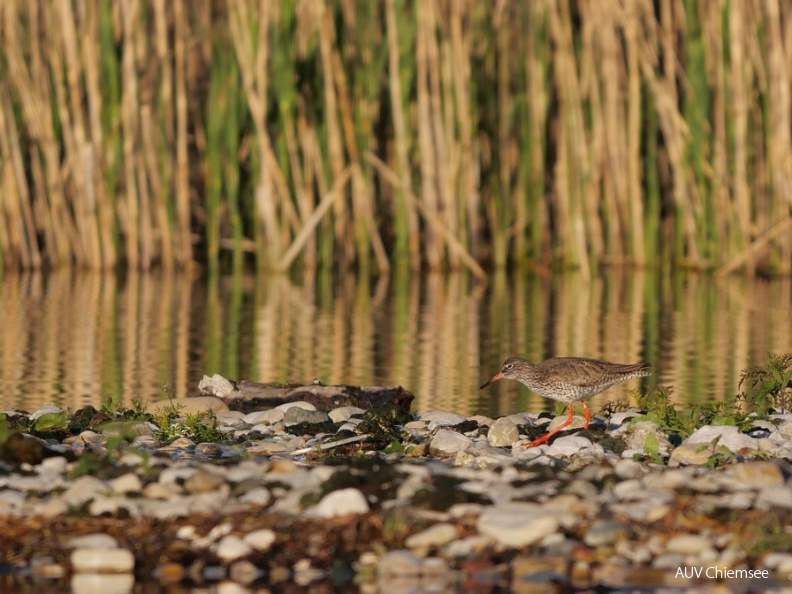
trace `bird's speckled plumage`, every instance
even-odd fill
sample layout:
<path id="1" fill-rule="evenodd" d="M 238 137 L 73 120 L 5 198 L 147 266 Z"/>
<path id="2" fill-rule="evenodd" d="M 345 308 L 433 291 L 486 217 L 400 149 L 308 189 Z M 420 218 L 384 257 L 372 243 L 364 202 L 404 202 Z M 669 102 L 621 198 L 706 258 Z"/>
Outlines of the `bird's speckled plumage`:
<path id="1" fill-rule="evenodd" d="M 520 357 L 513 356 L 507 359 L 503 364 L 500 372 L 480 388 L 485 387 L 494 381 L 504 378 L 519 381 L 531 390 L 544 397 L 566 403 L 581 401 L 593 396 L 618 383 L 631 379 L 650 375 L 649 365 L 645 363 L 635 364 L 622 364 L 581 357 L 564 357 L 552 358 L 535 365 Z"/>
<path id="2" fill-rule="evenodd" d="M 550 438 L 572 423 L 574 416 L 574 402 L 581 401 L 585 416 L 584 429 L 588 429 L 591 415 L 585 400 L 618 383 L 631 379 L 650 375 L 649 364 L 622 364 L 581 357 L 564 357 L 552 358 L 535 365 L 520 357 L 513 356 L 506 360 L 498 373 L 479 388 L 484 389 L 492 383 L 504 378 L 519 381 L 533 391 L 544 397 L 569 404 L 569 415 L 567 421 L 542 437 L 529 443 L 527 447 L 534 447 L 548 442 Z"/>

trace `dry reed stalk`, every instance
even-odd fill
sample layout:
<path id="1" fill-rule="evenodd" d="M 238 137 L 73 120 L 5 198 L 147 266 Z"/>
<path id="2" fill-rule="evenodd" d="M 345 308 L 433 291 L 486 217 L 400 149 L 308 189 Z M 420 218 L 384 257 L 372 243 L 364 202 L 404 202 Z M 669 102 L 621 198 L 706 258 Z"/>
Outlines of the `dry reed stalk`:
<path id="1" fill-rule="evenodd" d="M 443 222 L 430 210 L 423 204 L 419 198 L 402 187 L 405 195 L 424 218 L 431 229 L 448 243 L 450 249 L 455 251 L 465 266 L 477 277 L 482 280 L 486 280 L 489 276 L 466 249 L 446 228 Z M 394 186 L 399 187 L 400 182 L 398 176 L 373 154 L 367 153 L 364 158 L 376 168 L 385 179 Z"/>
<path id="2" fill-rule="evenodd" d="M 4 156 L 2 168 L 5 172 L 6 183 L 4 188 L 5 208 L 9 222 L 3 242 L 3 255 L 8 257 L 7 263 L 13 264 L 17 261 L 26 268 L 40 268 L 42 262 L 36 241 L 35 227 L 30 206 L 30 197 L 25 177 L 18 132 L 15 125 L 13 111 L 7 94 L 3 93 L 0 102 L 0 150 Z"/>
<path id="3" fill-rule="evenodd" d="M 396 161 L 395 169 L 401 181 L 401 186 L 408 192 L 412 192 L 411 170 L 409 159 L 409 142 L 401 82 L 399 53 L 400 55 L 399 34 L 394 0 L 386 0 L 386 20 L 388 47 L 388 72 L 389 90 L 392 107 L 391 113 L 394 130 L 394 138 Z M 410 268 L 417 270 L 420 266 L 420 244 L 418 216 L 411 204 L 404 196 L 402 191 L 397 191 L 394 212 L 397 240 L 404 242 Z M 397 258 L 400 251 L 397 246 Z"/>
<path id="4" fill-rule="evenodd" d="M 306 222 L 314 211 L 313 194 L 306 185 L 305 178 L 310 179 L 301 161 L 295 128 L 295 122 L 291 110 L 285 110 L 283 117 L 283 123 L 284 137 L 287 147 L 291 177 L 294 185 L 294 193 L 301 224 L 305 226 Z M 303 262 L 308 269 L 315 269 L 317 265 L 316 244 L 315 234 L 311 234 L 306 240 L 306 244 L 303 250 Z M 285 257 L 281 259 L 281 264 Z"/>
<path id="5" fill-rule="evenodd" d="M 613 25 L 609 10 L 593 8 L 592 15 L 584 18 L 586 25 L 582 33 L 582 44 L 585 50 L 581 52 L 580 89 L 590 106 L 590 127 L 587 147 L 591 156 L 591 175 L 584 203 L 588 220 L 596 227 L 592 229 L 590 251 L 597 260 L 605 253 L 618 254 L 623 252 L 621 226 L 618 213 L 619 174 L 615 174 L 611 165 L 614 159 L 612 153 L 616 148 L 621 120 L 612 113 L 617 109 L 619 77 L 616 66 L 617 59 L 613 42 Z M 611 102 L 603 101 L 601 88 L 610 98 Z M 589 4 L 580 5 L 589 14 Z M 609 232 L 606 238 L 602 227 L 607 227 Z"/>
<path id="6" fill-rule="evenodd" d="M 417 15 L 416 32 L 416 63 L 417 79 L 416 83 L 418 142 L 420 153 L 421 187 L 420 185 L 421 204 L 427 213 L 436 220 L 438 219 L 437 170 L 437 157 L 432 130 L 432 121 L 429 72 L 429 44 L 434 32 L 430 25 L 433 8 L 433 3 L 420 2 L 416 8 Z M 436 270 L 443 266 L 442 243 L 434 229 L 428 228 L 424 231 L 424 242 L 426 259 L 430 268 Z"/>
<path id="7" fill-rule="evenodd" d="M 460 195 L 458 208 L 461 221 L 458 234 L 463 243 L 467 243 L 474 258 L 480 257 L 480 237 L 485 225 L 480 219 L 481 207 L 477 160 L 474 151 L 475 141 L 473 132 L 476 123 L 472 110 L 471 99 L 473 92 L 471 85 L 472 22 L 473 17 L 471 6 L 458 2 L 451 2 L 450 7 L 451 13 L 450 32 L 454 82 L 456 106 L 456 125 L 459 131 L 459 179 L 457 187 Z M 525 204 L 525 200 L 519 200 L 518 204 Z"/>
<path id="8" fill-rule="evenodd" d="M 303 226 L 297 234 L 293 242 L 286 251 L 278 265 L 279 270 L 284 271 L 289 268 L 296 257 L 313 234 L 316 227 L 342 192 L 340 192 L 352 174 L 353 167 L 351 165 L 340 177 L 336 179 L 333 189 L 326 195 L 322 199 L 319 205 L 311 213 L 303 223 Z"/>
<path id="9" fill-rule="evenodd" d="M 159 139 L 152 126 L 151 109 L 142 120 L 142 143 L 145 148 L 145 162 L 153 193 L 156 199 L 154 206 L 154 219 L 159 232 L 158 240 L 161 265 L 167 269 L 171 269 L 175 262 L 175 240 L 173 227 L 168 211 L 168 206 L 172 201 L 171 179 L 172 173 L 178 171 L 172 150 L 157 150 L 155 139 Z M 160 72 L 161 80 L 158 90 L 157 102 L 161 110 L 161 127 L 164 140 L 161 144 L 171 148 L 175 143 L 172 59 L 169 51 L 168 36 L 168 19 L 164 0 L 151 0 L 153 4 L 153 23 L 157 65 Z M 157 157 L 165 158 L 166 164 L 160 172 Z"/>
<path id="10" fill-rule="evenodd" d="M 313 157 L 314 153 L 313 147 L 317 144 L 315 131 L 307 122 L 304 102 L 298 101 L 297 137 L 299 141 L 299 149 L 303 156 L 301 169 L 304 188 L 304 208 L 303 217 L 307 218 L 313 210 L 316 197 L 316 187 L 322 188 L 326 187 L 325 181 L 320 180 L 316 170 L 318 161 Z M 319 256 L 317 238 L 315 234 L 309 241 L 304 257 L 304 263 L 308 269 L 318 267 L 321 260 Z M 326 221 L 326 229 L 332 229 L 332 223 Z M 325 235 L 332 236 L 332 232 Z"/>
<path id="11" fill-rule="evenodd" d="M 785 44 L 789 45 L 789 38 L 784 39 L 781 29 L 781 11 L 778 0 L 766 0 L 763 4 L 766 13 L 765 26 L 767 31 L 769 98 L 768 104 L 770 120 L 769 125 L 768 151 L 769 165 L 772 172 L 773 196 L 775 196 L 772 220 L 778 220 L 788 214 L 792 205 L 792 132 L 792 100 L 790 88 L 792 84 L 792 67 L 785 61 Z M 788 234 L 777 237 L 781 256 L 776 264 L 782 274 L 792 273 L 792 237 Z"/>
<path id="12" fill-rule="evenodd" d="M 125 190 L 119 205 L 119 217 L 125 237 L 126 257 L 130 269 L 138 269 L 141 264 L 141 256 L 139 230 L 140 222 L 138 189 L 136 183 L 136 154 L 135 139 L 137 135 L 137 115 L 138 111 L 137 96 L 138 91 L 135 61 L 136 52 L 134 28 L 138 18 L 139 0 L 121 0 L 121 10 L 124 35 L 121 70 L 122 77 L 121 124 L 123 139 Z"/>
<path id="13" fill-rule="evenodd" d="M 631 2 L 625 5 L 626 12 L 622 13 L 626 62 L 627 94 L 627 166 L 627 206 L 629 210 L 629 220 L 632 261 L 643 266 L 646 262 L 645 245 L 646 246 L 644 211 L 644 198 L 642 190 L 641 145 L 642 121 L 641 102 L 641 81 L 640 76 L 638 39 L 640 32 L 640 16 L 636 4 Z"/>
<path id="14" fill-rule="evenodd" d="M 498 183 L 501 208 L 495 216 L 500 220 L 509 219 L 512 211 L 520 221 L 520 208 L 512 208 L 513 202 L 511 194 L 512 183 L 511 178 L 512 168 L 508 149 L 511 135 L 511 114 L 514 108 L 513 101 L 510 91 L 510 72 L 512 48 L 512 41 L 509 34 L 511 25 L 505 2 L 500 1 L 495 4 L 493 11 L 493 26 L 498 57 L 496 71 L 496 85 L 498 117 L 497 122 L 497 144 L 499 148 L 498 171 Z M 492 232 L 493 258 L 497 267 L 505 267 L 507 258 L 507 234 Z"/>
<path id="15" fill-rule="evenodd" d="M 315 5 L 319 14 L 319 43 L 324 82 L 324 103 L 327 132 L 327 147 L 329 163 L 334 179 L 339 177 L 346 166 L 343 151 L 342 133 L 338 110 L 337 84 L 335 79 L 337 75 L 333 65 L 333 48 L 335 44 L 335 36 L 333 24 L 333 15 L 323 0 Z M 354 245 L 348 241 L 349 233 L 348 229 L 349 223 L 348 209 L 345 200 L 336 200 L 334 207 L 334 220 L 335 248 L 339 256 L 336 260 L 345 266 L 351 264 L 354 259 Z"/>
<path id="16" fill-rule="evenodd" d="M 571 32 L 570 14 L 565 2 L 556 2 L 549 10 L 550 33 L 557 47 L 557 62 L 554 73 L 559 95 L 561 125 L 559 129 L 559 153 L 556 168 L 556 198 L 559 203 L 559 240 L 567 260 L 575 262 L 586 279 L 590 277 L 591 269 L 586 242 L 588 237 L 581 207 L 583 187 L 583 180 L 587 179 L 588 165 L 587 143 L 580 102 L 581 96 L 576 70 Z"/>
<path id="17" fill-rule="evenodd" d="M 688 185 L 687 170 L 684 156 L 686 143 L 689 137 L 689 130 L 677 108 L 678 98 L 676 81 L 677 69 L 675 30 L 675 23 L 672 16 L 672 0 L 661 0 L 661 22 L 658 27 L 654 21 L 652 4 L 645 2 L 643 6 L 644 26 L 648 34 L 641 42 L 640 49 L 642 73 L 652 91 L 660 127 L 663 132 L 672 171 L 673 190 L 672 195 L 677 211 L 675 219 L 680 230 L 679 234 L 687 253 L 675 255 L 682 260 L 685 256 L 693 266 L 701 266 L 702 262 L 696 240 L 696 222 L 691 189 Z M 656 45 L 660 45 L 664 75 L 662 81 L 655 72 L 659 67 Z"/>
<path id="18" fill-rule="evenodd" d="M 715 237 L 709 250 L 712 256 L 733 252 L 733 234 L 729 231 L 736 223 L 731 207 L 728 173 L 728 145 L 726 115 L 726 65 L 724 61 L 725 49 L 723 45 L 724 38 L 723 19 L 718 17 L 724 13 L 725 6 L 721 3 L 712 2 L 701 6 L 702 12 L 701 23 L 705 40 L 704 46 L 709 86 L 712 92 L 710 117 L 713 133 L 709 139 L 711 143 L 711 175 L 709 187 L 710 193 L 708 203 L 716 220 L 711 223 Z"/>
<path id="19" fill-rule="evenodd" d="M 447 36 L 432 33 L 427 38 L 430 86 L 430 104 L 432 115 L 432 129 L 437 157 L 436 164 L 438 169 L 437 174 L 438 212 L 449 232 L 455 237 L 459 235 L 457 211 L 454 201 L 456 173 L 459 165 L 458 160 L 459 150 L 453 138 L 454 124 L 454 103 L 451 99 L 452 95 L 450 70 L 453 66 L 449 57 Z M 446 21 L 443 17 L 446 13 L 439 4 L 432 4 L 427 13 L 430 17 L 429 30 L 433 32 L 438 29 L 445 29 Z M 454 253 L 444 249 L 443 256 L 453 270 L 460 264 Z"/>
<path id="20" fill-rule="evenodd" d="M 735 271 L 747 262 L 749 262 L 759 254 L 774 240 L 780 237 L 784 237 L 790 227 L 792 227 L 792 217 L 788 217 L 775 225 L 753 241 L 746 249 L 736 255 L 729 261 L 718 269 L 717 275 L 722 277 Z"/>
<path id="21" fill-rule="evenodd" d="M 358 99 L 353 113 L 347 79 L 336 39 L 335 31 L 331 30 L 328 34 L 333 41 L 331 54 L 338 94 L 338 102 L 345 143 L 352 168 L 352 199 L 354 222 L 354 234 L 357 246 L 357 258 L 363 269 L 367 268 L 369 244 L 374 254 L 380 272 L 387 272 L 390 268 L 390 263 L 374 218 L 373 203 L 370 196 L 371 190 L 365 180 L 361 166 L 360 155 L 354 121 L 360 122 L 360 133 L 363 138 L 372 137 L 371 114 L 372 110 L 367 97 L 363 96 Z M 363 60 L 362 68 L 367 69 L 371 60 L 370 54 L 371 50 L 364 45 L 360 49 Z M 355 30 L 355 10 L 345 10 L 347 25 L 350 30 Z M 347 2 L 345 6 L 352 7 L 351 3 Z"/>
<path id="22" fill-rule="evenodd" d="M 599 69 L 593 64 L 592 52 L 587 52 L 585 58 L 594 72 L 600 73 L 600 79 L 593 84 L 595 88 L 601 84 L 603 92 L 601 100 L 602 156 L 603 177 L 604 185 L 602 193 L 603 224 L 595 230 L 601 237 L 598 245 L 590 250 L 598 261 L 604 251 L 605 231 L 607 227 L 608 250 L 617 260 L 628 253 L 625 238 L 629 231 L 626 212 L 628 176 L 624 173 L 626 161 L 626 144 L 624 87 L 627 83 L 624 79 L 623 60 L 620 44 L 617 40 L 617 31 L 624 23 L 617 12 L 615 3 L 609 3 L 606 10 L 593 9 L 600 13 L 601 24 L 591 23 L 600 50 Z M 589 210 L 588 215 L 593 221 L 599 218 L 596 211 Z M 589 68 L 584 64 L 582 69 L 585 73 Z M 592 96 L 597 90 L 591 89 Z"/>
<path id="23" fill-rule="evenodd" d="M 530 118 L 530 129 L 528 140 L 530 153 L 529 166 L 529 186 L 527 190 L 531 205 L 530 220 L 531 252 L 536 256 L 543 255 L 545 260 L 550 259 L 550 250 L 545 247 L 549 237 L 548 228 L 549 215 L 545 198 L 545 192 L 547 141 L 545 131 L 547 127 L 548 117 L 549 94 L 546 82 L 546 73 L 547 55 L 539 55 L 540 37 L 547 28 L 547 7 L 545 3 L 533 2 L 529 4 L 528 50 L 525 61 L 528 85 L 528 111 Z M 524 222 L 528 224 L 530 214 L 526 212 Z M 520 250 L 517 257 L 524 258 L 524 252 Z"/>
<path id="24" fill-rule="evenodd" d="M 250 112 L 255 125 L 259 156 L 259 181 L 256 191 L 257 222 L 260 226 L 256 233 L 257 251 L 260 266 L 275 267 L 280 256 L 281 246 L 281 230 L 277 220 L 276 194 L 273 179 L 274 174 L 270 140 L 266 125 L 268 86 L 269 43 L 268 38 L 273 12 L 277 8 L 267 2 L 259 2 L 256 17 L 258 28 L 258 37 L 253 39 L 250 25 L 252 16 L 251 12 L 257 5 L 247 0 L 235 0 L 229 4 L 228 14 L 231 33 L 237 58 L 240 64 L 240 69 Z"/>
<path id="25" fill-rule="evenodd" d="M 153 196 L 158 197 L 153 204 L 154 211 L 151 215 L 151 222 L 148 226 L 152 226 L 158 247 L 156 251 L 163 267 L 167 269 L 172 268 L 174 261 L 173 249 L 174 245 L 172 228 L 170 218 L 168 214 L 166 197 L 170 195 L 160 175 L 160 165 L 156 157 L 161 153 L 157 150 L 150 106 L 145 106 L 141 111 L 141 139 L 144 150 L 144 155 L 145 172 L 150 185 Z"/>
<path id="26" fill-rule="evenodd" d="M 729 7 L 730 59 L 729 82 L 729 91 L 731 96 L 732 132 L 734 146 L 732 164 L 732 193 L 737 222 L 741 235 L 741 245 L 745 247 L 752 238 L 750 209 L 751 203 L 747 179 L 748 175 L 748 99 L 750 92 L 750 64 L 746 57 L 745 25 L 747 16 L 744 3 L 733 3 Z M 747 264 L 749 268 L 754 269 L 750 260 Z"/>
<path id="27" fill-rule="evenodd" d="M 175 193 L 177 241 L 176 257 L 179 263 L 183 265 L 193 260 L 190 218 L 190 200 L 188 147 L 187 149 L 188 105 L 186 86 L 186 45 L 188 41 L 188 34 L 183 2 L 178 1 L 173 3 L 174 40 L 173 44 L 175 92 L 176 97 L 175 114 L 176 123 L 175 138 L 176 147 Z"/>
<path id="28" fill-rule="evenodd" d="M 380 272 L 385 273 L 390 269 L 388 258 L 381 238 L 375 222 L 369 190 L 363 176 L 353 121 L 352 109 L 347 88 L 346 78 L 337 45 L 333 44 L 332 60 L 338 92 L 338 101 L 345 141 L 352 169 L 352 197 L 354 220 L 354 234 L 357 239 L 357 258 L 367 260 L 368 244 L 370 243 L 376 259 Z"/>
<path id="29" fill-rule="evenodd" d="M 86 13 L 87 20 L 80 35 L 82 51 L 81 60 L 85 70 L 85 89 L 90 146 L 86 149 L 88 154 L 86 166 L 90 167 L 91 177 L 90 186 L 94 189 L 96 206 L 95 223 L 98 229 L 101 266 L 106 271 L 116 266 L 118 259 L 114 238 L 115 225 L 113 208 L 108 195 L 106 161 L 103 155 L 106 139 L 102 129 L 102 114 L 104 107 L 101 92 L 101 84 L 100 61 L 101 51 L 99 47 L 100 6 L 93 6 Z"/>

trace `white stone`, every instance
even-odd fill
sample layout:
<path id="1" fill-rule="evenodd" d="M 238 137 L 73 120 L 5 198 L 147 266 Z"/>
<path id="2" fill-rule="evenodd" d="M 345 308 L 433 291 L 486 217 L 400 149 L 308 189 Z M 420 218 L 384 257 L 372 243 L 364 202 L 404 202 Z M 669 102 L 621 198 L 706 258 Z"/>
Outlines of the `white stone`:
<path id="1" fill-rule="evenodd" d="M 432 439 L 429 448 L 430 454 L 437 457 L 448 457 L 456 455 L 458 452 L 466 450 L 471 444 L 472 440 L 466 436 L 451 430 L 439 429 Z"/>
<path id="2" fill-rule="evenodd" d="M 93 445 L 102 444 L 107 440 L 103 435 L 91 430 L 85 430 L 80 433 L 77 437 L 77 441 L 84 443 Z"/>
<path id="3" fill-rule="evenodd" d="M 549 534 L 553 534 L 558 530 L 561 523 L 560 515 L 566 513 L 556 508 L 548 508 L 536 504 L 517 502 L 511 502 L 487 508 L 479 517 L 477 526 L 480 533 L 489 536 L 502 545 L 514 547 L 520 547 L 529 545 L 539 541 Z"/>
<path id="4" fill-rule="evenodd" d="M 237 426 L 245 421 L 241 421 L 245 415 L 240 411 L 232 411 L 222 411 L 215 413 L 215 417 L 219 424 L 230 426 Z"/>
<path id="5" fill-rule="evenodd" d="M 330 410 L 328 413 L 331 420 L 335 423 L 346 421 L 353 415 L 359 415 L 364 413 L 365 411 L 359 407 L 349 406 L 345 406 Z"/>
<path id="6" fill-rule="evenodd" d="M 547 428 L 548 433 L 549 432 L 553 431 L 568 421 L 568 414 L 566 414 L 554 417 L 550 422 Z M 585 424 L 585 418 L 579 415 L 575 415 L 571 424 L 567 425 L 563 430 L 564 433 L 575 429 L 582 429 Z"/>
<path id="7" fill-rule="evenodd" d="M 486 535 L 475 535 L 466 538 L 450 542 L 443 552 L 445 558 L 468 558 L 480 554 L 493 545 L 493 539 Z"/>
<path id="8" fill-rule="evenodd" d="M 622 479 L 635 478 L 639 478 L 646 474 L 648 470 L 645 465 L 631 459 L 623 459 L 618 461 L 614 467 L 614 471 L 617 476 Z"/>
<path id="9" fill-rule="evenodd" d="M 233 561 L 250 554 L 253 550 L 252 546 L 239 537 L 234 535 L 227 535 L 221 539 L 216 546 L 215 553 L 220 559 L 226 562 Z"/>
<path id="10" fill-rule="evenodd" d="M 304 410 L 315 411 L 317 410 L 315 406 L 309 402 L 303 401 L 296 401 L 292 402 L 288 402 L 280 405 L 275 408 L 284 412 L 290 408 L 297 407 L 304 409 Z"/>
<path id="11" fill-rule="evenodd" d="M 494 447 L 506 447 L 510 446 L 519 439 L 519 432 L 516 425 L 512 421 L 507 418 L 499 418 L 491 425 L 487 434 L 488 443 Z"/>
<path id="12" fill-rule="evenodd" d="M 44 470 L 60 474 L 64 474 L 67 469 L 68 463 L 66 458 L 62 456 L 55 456 L 57 457 L 44 458 L 36 469 L 40 472 Z"/>
<path id="13" fill-rule="evenodd" d="M 163 469 L 158 478 L 158 482 L 163 485 L 168 485 L 182 483 L 197 472 L 197 468 L 185 466 L 175 466 Z"/>
<path id="14" fill-rule="evenodd" d="M 32 413 L 29 418 L 32 422 L 42 416 L 49 414 L 58 414 L 63 412 L 61 408 L 53 405 L 45 405 L 40 408 Z"/>
<path id="15" fill-rule="evenodd" d="M 666 545 L 666 549 L 668 553 L 674 553 L 687 556 L 699 556 L 713 549 L 712 543 L 704 536 L 693 534 L 681 534 L 671 538 Z"/>
<path id="16" fill-rule="evenodd" d="M 118 543 L 116 539 L 109 535 L 100 533 L 96 533 L 70 538 L 66 543 L 66 547 L 74 549 L 81 548 L 90 548 L 101 549 L 105 548 L 109 549 L 118 547 Z"/>
<path id="17" fill-rule="evenodd" d="M 423 531 L 414 534 L 408 537 L 403 544 L 411 549 L 419 549 L 440 546 L 450 542 L 458 537 L 457 529 L 454 525 L 447 523 L 438 523 Z"/>
<path id="18" fill-rule="evenodd" d="M 285 415 L 284 410 L 278 409 L 267 409 L 269 410 L 256 411 L 249 413 L 242 418 L 242 421 L 254 427 L 257 425 L 272 425 L 283 421 Z"/>
<path id="19" fill-rule="evenodd" d="M 705 465 L 711 455 L 710 448 L 699 444 L 692 444 L 684 443 L 672 450 L 668 463 L 669 468 L 673 468 L 682 465 Z"/>
<path id="20" fill-rule="evenodd" d="M 390 581 L 401 578 L 410 578 L 420 575 L 422 566 L 422 559 L 409 550 L 392 550 L 385 553 L 381 559 L 377 569 L 379 579 L 381 583 L 386 579 Z"/>
<path id="21" fill-rule="evenodd" d="M 142 482 L 138 475 L 134 473 L 127 473 L 110 481 L 110 486 L 114 492 L 119 494 L 132 493 L 139 493 L 142 489 Z"/>
<path id="22" fill-rule="evenodd" d="M 128 549 L 114 548 L 91 548 L 88 547 L 75 549 L 72 553 L 70 558 L 73 571 L 77 573 L 129 573 L 133 571 L 135 563 L 134 555 Z"/>
<path id="23" fill-rule="evenodd" d="M 347 488 L 334 491 L 328 494 L 316 505 L 306 510 L 304 514 L 308 517 L 323 518 L 328 518 L 353 514 L 361 514 L 369 511 L 369 505 L 363 493 L 357 489 L 353 488 Z"/>
<path id="24" fill-rule="evenodd" d="M 792 421 L 787 421 L 778 426 L 777 430 L 778 434 L 786 440 L 792 439 Z"/>
<path id="25" fill-rule="evenodd" d="M 563 436 L 555 439 L 545 452 L 546 456 L 567 457 L 573 456 L 579 453 L 583 450 L 589 450 L 593 448 L 593 443 L 587 438 L 575 435 Z"/>
<path id="26" fill-rule="evenodd" d="M 757 497 L 757 505 L 762 504 L 773 507 L 779 507 L 788 509 L 792 509 L 792 487 L 785 485 L 778 485 L 774 486 L 768 486 L 759 490 Z"/>
<path id="27" fill-rule="evenodd" d="M 105 496 L 110 492 L 110 488 L 102 481 L 89 475 L 85 475 L 75 480 L 60 497 L 70 506 L 80 506 L 89 501 L 101 496 Z"/>
<path id="28" fill-rule="evenodd" d="M 420 416 L 420 420 L 425 421 L 429 421 L 428 429 L 432 431 L 440 427 L 453 426 L 467 421 L 466 417 L 457 414 L 444 411 L 436 411 L 438 412 L 427 413 Z"/>
<path id="29" fill-rule="evenodd" d="M 666 435 L 657 424 L 651 421 L 642 421 L 631 425 L 625 425 L 620 429 L 613 432 L 613 436 L 621 437 L 625 441 L 627 449 L 636 450 L 645 454 L 647 439 L 651 436 L 656 440 L 658 448 L 658 453 L 662 455 L 667 455 L 673 448 Z"/>
<path id="30" fill-rule="evenodd" d="M 70 581 L 71 592 L 83 594 L 128 594 L 133 591 L 135 576 L 131 573 L 121 573 L 117 574 L 107 573 L 74 573 Z"/>
<path id="31" fill-rule="evenodd" d="M 775 570 L 780 574 L 792 575 L 792 553 L 774 552 L 765 556 L 762 560 L 763 565 L 768 568 Z"/>
<path id="32" fill-rule="evenodd" d="M 267 529 L 259 529 L 244 535 L 243 540 L 256 550 L 264 552 L 270 549 L 276 540 L 276 534 L 273 530 Z"/>
<path id="33" fill-rule="evenodd" d="M 198 384 L 199 390 L 203 393 L 210 393 L 220 397 L 224 397 L 234 392 L 236 388 L 233 382 L 218 374 L 214 374 L 213 376 L 204 375 Z"/>
<path id="34" fill-rule="evenodd" d="M 240 502 L 264 507 L 269 504 L 272 498 L 270 491 L 263 487 L 259 487 L 250 490 L 243 494 L 239 499 Z"/>
<path id="35" fill-rule="evenodd" d="M 169 449 L 173 450 L 176 449 L 191 449 L 195 448 L 196 444 L 193 440 L 187 437 L 178 437 L 172 441 L 169 445 Z"/>
<path id="36" fill-rule="evenodd" d="M 468 416 L 468 420 L 477 422 L 479 426 L 485 426 L 489 427 L 496 421 L 489 417 L 482 415 L 474 415 L 469 417 Z"/>
<path id="37" fill-rule="evenodd" d="M 717 438 L 716 449 L 721 446 L 724 446 L 733 452 L 739 452 L 742 448 L 758 449 L 757 440 L 745 434 L 741 433 L 736 426 L 714 426 L 708 425 L 698 429 L 685 440 L 682 444 L 710 444 Z"/>
<path id="38" fill-rule="evenodd" d="M 610 418 L 610 427 L 613 429 L 620 427 L 627 421 L 635 417 L 642 416 L 643 413 L 637 408 L 632 408 L 628 410 L 616 413 Z"/>

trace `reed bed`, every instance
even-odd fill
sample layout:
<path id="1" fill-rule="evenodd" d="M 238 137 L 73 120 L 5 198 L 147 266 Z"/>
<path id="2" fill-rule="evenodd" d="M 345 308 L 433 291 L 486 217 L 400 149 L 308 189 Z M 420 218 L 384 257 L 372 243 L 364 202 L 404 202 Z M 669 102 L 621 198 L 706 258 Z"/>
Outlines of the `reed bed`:
<path id="1" fill-rule="evenodd" d="M 603 3 L 592 0 L 437 0 L 293 0 L 285 2 L 242 0 L 63 2 L 4 0 L 0 6 L 0 263 L 10 269 L 73 266 L 92 269 L 186 267 L 195 260 L 240 269 L 247 261 L 270 270 L 332 266 L 384 272 L 393 267 L 468 268 L 477 276 L 506 265 L 573 266 L 587 278 L 600 265 L 675 266 L 702 269 L 792 272 L 792 4 L 780 1 L 625 0 Z"/>

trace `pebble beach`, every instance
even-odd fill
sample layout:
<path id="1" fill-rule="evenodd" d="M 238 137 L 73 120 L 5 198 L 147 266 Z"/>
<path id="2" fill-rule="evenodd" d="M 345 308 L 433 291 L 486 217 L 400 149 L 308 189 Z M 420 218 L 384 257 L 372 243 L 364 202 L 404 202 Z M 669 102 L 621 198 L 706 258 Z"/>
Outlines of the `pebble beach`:
<path id="1" fill-rule="evenodd" d="M 370 436 L 371 413 L 350 405 L 323 411 L 302 400 L 251 412 L 232 410 L 219 398 L 200 396 L 179 403 L 183 415 L 204 415 L 224 438 L 203 443 L 185 435 L 165 442 L 155 419 L 118 421 L 104 418 L 78 433 L 60 432 L 51 436 L 16 433 L 0 449 L 0 556 L 6 587 L 23 578 L 37 580 L 40 590 L 70 586 L 73 591 L 131 591 L 141 580 L 167 584 L 233 584 L 243 592 L 289 584 L 328 590 L 346 583 L 366 592 L 434 590 L 538 591 L 549 582 L 570 588 L 683 587 L 724 583 L 738 591 L 792 584 L 792 414 L 772 414 L 742 431 L 735 426 L 704 425 L 681 441 L 666 434 L 637 408 L 593 416 L 589 430 L 582 430 L 582 416 L 549 444 L 526 449 L 526 429 L 550 430 L 567 417 L 521 413 L 495 419 L 436 411 L 404 413 L 391 427 L 399 439 Z M 76 415 L 52 405 L 29 413 L 6 411 L 6 419 L 29 423 L 48 415 Z"/>

